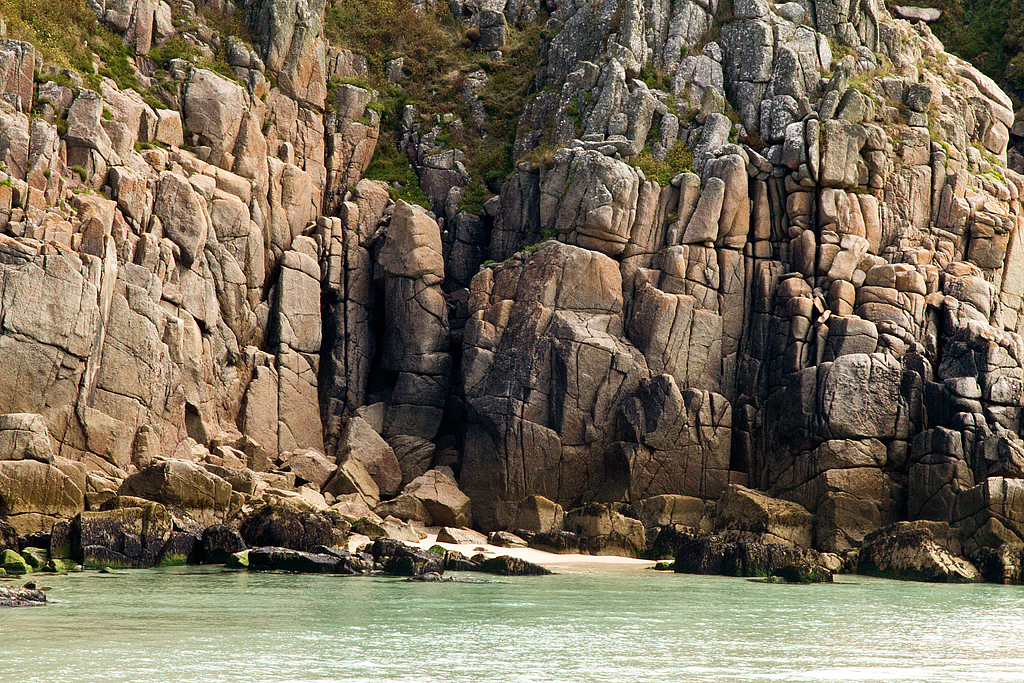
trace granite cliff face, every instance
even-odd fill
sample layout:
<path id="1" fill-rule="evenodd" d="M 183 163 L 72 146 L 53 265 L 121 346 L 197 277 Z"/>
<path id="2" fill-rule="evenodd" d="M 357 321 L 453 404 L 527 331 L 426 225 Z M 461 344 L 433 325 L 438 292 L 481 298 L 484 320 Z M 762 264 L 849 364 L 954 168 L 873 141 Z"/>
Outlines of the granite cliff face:
<path id="1" fill-rule="evenodd" d="M 434 211 L 391 199 L 388 183 L 363 179 L 383 130 L 373 91 L 341 81 L 366 77 L 367 60 L 326 40 L 323 3 L 266 0 L 206 8 L 244 17 L 259 45 L 213 36 L 191 4 L 137 3 L 92 8 L 130 46 L 140 91 L 168 81 L 162 108 L 106 78 L 94 89 L 44 63 L 31 44 L 6 39 L 0 47 L 0 368 L 0 514 L 21 534 L 50 531 L 55 522 L 148 498 L 201 525 L 240 519 L 262 502 L 283 500 L 310 511 L 361 505 L 407 520 L 489 529 L 573 530 L 613 548 L 644 553 L 667 526 L 777 535 L 776 503 L 752 503 L 737 515 L 726 499 L 750 488 L 799 505 L 798 533 L 783 542 L 839 553 L 858 548 L 867 534 L 902 519 L 952 524 L 968 554 L 1000 553 L 1008 578 L 1024 547 L 1024 341 L 1024 177 L 1006 168 L 1014 116 L 1010 100 L 990 79 L 943 49 L 924 24 L 893 19 L 880 2 L 722 0 L 452 4 L 472 47 L 500 60 L 508 26 L 544 21 L 538 64 L 513 145 L 515 168 L 479 214 L 458 208 L 469 179 L 459 138 L 485 130 L 487 74 L 463 74 L 462 96 L 476 123 L 429 118 L 407 105 L 394 132 Z M 158 73 L 144 54 L 179 35 L 209 52 L 224 50 L 235 78 L 177 59 Z M 566 509 L 602 502 L 531 529 L 522 521 L 553 501 Z M 401 63 L 388 62 L 388 75 L 401 84 Z"/>

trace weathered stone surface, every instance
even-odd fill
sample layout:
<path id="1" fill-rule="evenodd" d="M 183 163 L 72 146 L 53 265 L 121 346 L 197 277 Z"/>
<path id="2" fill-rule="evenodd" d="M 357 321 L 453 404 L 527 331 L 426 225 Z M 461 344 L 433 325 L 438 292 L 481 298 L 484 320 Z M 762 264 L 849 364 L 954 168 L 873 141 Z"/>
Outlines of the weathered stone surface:
<path id="1" fill-rule="evenodd" d="M 402 471 L 398 460 L 392 447 L 362 417 L 356 416 L 348 421 L 338 446 L 338 458 L 342 460 L 351 457 L 359 461 L 376 484 L 381 496 L 394 496 L 399 492 L 402 482 Z"/>
<path id="2" fill-rule="evenodd" d="M 980 578 L 979 571 L 964 558 L 955 556 L 935 541 L 927 523 L 915 522 L 899 522 L 867 535 L 860 550 L 857 571 L 862 574 L 908 580 L 951 583 L 977 582 Z"/>
<path id="3" fill-rule="evenodd" d="M 72 478 L 56 467 L 36 460 L 0 461 L 0 513 L 21 535 L 49 529 L 57 518 L 69 518 L 82 511 L 84 504 L 84 491 L 74 482 Z"/>
<path id="4" fill-rule="evenodd" d="M 506 555 L 502 555 L 495 557 L 482 559 L 477 566 L 476 571 L 507 576 L 537 576 L 553 574 L 549 569 L 528 561 Z"/>
<path id="5" fill-rule="evenodd" d="M 469 498 L 459 489 L 457 484 L 450 476 L 438 470 L 431 470 L 410 482 L 403 490 L 403 496 L 409 496 L 418 499 L 430 514 L 432 524 L 457 527 L 470 527 L 472 523 L 471 503 Z"/>
<path id="6" fill-rule="evenodd" d="M 755 577 L 778 577 L 787 582 L 798 583 L 832 582 L 832 573 L 825 565 L 824 559 L 817 551 L 776 544 L 739 541 L 735 542 L 726 541 L 721 536 L 693 535 L 685 534 L 680 540 L 675 557 L 674 572 L 683 573 Z"/>
<path id="7" fill-rule="evenodd" d="M 351 456 L 339 464 L 330 478 L 323 487 L 323 491 L 338 496 L 353 494 L 359 494 L 365 502 L 372 507 L 376 506 L 380 499 L 379 490 L 375 482 L 366 469 L 357 458 Z"/>
<path id="8" fill-rule="evenodd" d="M 48 430 L 42 417 L 34 414 L 7 414 L 0 416 L 0 460 L 19 460 L 28 459 L 35 460 L 49 464 L 53 462 L 53 453 Z"/>
<path id="9" fill-rule="evenodd" d="M 565 517 L 565 528 L 580 537 L 581 549 L 585 545 L 588 552 L 593 555 L 608 555 L 639 556 L 646 551 L 647 542 L 643 524 L 638 520 L 625 516 L 611 505 L 592 504 L 566 512 Z"/>
<path id="10" fill-rule="evenodd" d="M 246 544 L 238 530 L 226 525 L 213 525 L 204 530 L 202 536 L 202 556 L 204 563 L 221 564 L 227 563 L 230 556 L 236 553 L 246 550 Z"/>
<path id="11" fill-rule="evenodd" d="M 108 502 L 108 510 L 95 512 L 89 511 L 80 513 L 73 522 L 73 538 L 78 542 L 73 552 L 84 566 L 95 568 L 151 567 L 156 565 L 173 532 L 173 521 L 166 508 L 162 505 L 125 496 L 116 498 Z"/>
<path id="12" fill-rule="evenodd" d="M 803 547 L 811 547 L 813 535 L 813 516 L 803 507 L 795 503 L 769 497 L 759 492 L 737 485 L 729 485 L 719 503 L 716 523 L 719 530 L 731 530 L 751 533 L 763 536 L 766 542 Z"/>
<path id="13" fill-rule="evenodd" d="M 201 142 L 211 148 L 210 162 L 220 166 L 226 155 L 233 150 L 247 104 L 246 94 L 241 86 L 205 69 L 193 69 L 189 75 L 184 98 L 184 126 L 199 137 Z"/>
<path id="14" fill-rule="evenodd" d="M 198 521 L 210 523 L 222 520 L 230 508 L 232 487 L 228 482 L 191 463 L 173 460 L 167 460 L 145 468 L 127 478 L 118 490 L 118 496 L 133 496 L 161 503 L 166 506 L 186 511 Z"/>
<path id="15" fill-rule="evenodd" d="M 436 553 L 407 545 L 401 542 L 388 539 L 379 539 L 373 543 L 371 551 L 376 563 L 385 573 L 400 576 L 416 576 L 433 572 L 440 574 L 444 572 L 444 558 Z"/>
<path id="16" fill-rule="evenodd" d="M 41 605 L 47 602 L 45 594 L 42 590 L 11 586 L 0 586 L 0 607 L 11 607 Z"/>
<path id="17" fill-rule="evenodd" d="M 564 514 L 562 507 L 556 503 L 538 495 L 526 497 L 520 504 L 518 512 L 509 529 L 520 529 L 531 532 L 540 533 L 559 532 L 563 530 Z"/>
<path id="18" fill-rule="evenodd" d="M 259 547 L 247 551 L 248 569 L 256 571 L 280 571 L 306 573 L 347 574 L 360 574 L 369 571 L 368 562 L 341 549 L 319 547 L 313 552 L 306 552 L 288 548 L 274 547 Z"/>
<path id="19" fill-rule="evenodd" d="M 485 535 L 470 529 L 443 527 L 438 532 L 437 541 L 440 543 L 465 544 L 472 544 L 481 545 L 488 542 L 488 537 Z"/>
<path id="20" fill-rule="evenodd" d="M 334 546 L 343 534 L 339 529 L 339 522 L 323 513 L 310 512 L 295 505 L 282 501 L 277 503 L 262 505 L 246 517 L 239 530 L 240 534 L 249 547 L 273 546 L 308 552 L 313 552 L 317 546 Z M 343 526 L 347 531 L 347 523 Z"/>
<path id="21" fill-rule="evenodd" d="M 180 176 L 170 172 L 165 172 L 160 175 L 153 207 L 153 214 L 160 219 L 164 234 L 180 248 L 181 258 L 184 264 L 189 265 L 195 261 L 201 252 L 206 242 L 209 226 L 203 202 L 190 183 Z"/>

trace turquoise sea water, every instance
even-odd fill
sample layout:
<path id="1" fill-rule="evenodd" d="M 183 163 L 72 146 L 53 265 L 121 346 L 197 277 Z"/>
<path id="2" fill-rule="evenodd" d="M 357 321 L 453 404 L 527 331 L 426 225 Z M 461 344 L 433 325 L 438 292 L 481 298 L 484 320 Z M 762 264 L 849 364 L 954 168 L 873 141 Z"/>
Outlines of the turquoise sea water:
<path id="1" fill-rule="evenodd" d="M 0 611 L 0 681 L 13 683 L 226 682 L 260 683 L 358 681 L 530 682 L 871 681 L 1024 681 L 1024 587 L 928 585 L 843 576 L 833 585 L 796 586 L 767 584 L 734 578 L 678 575 L 639 568 L 604 565 L 560 568 L 554 577 L 493 578 L 489 583 L 413 583 L 383 577 L 348 577 L 226 572 L 217 567 L 141 570 L 108 576 L 94 572 L 42 577 L 51 605 Z"/>

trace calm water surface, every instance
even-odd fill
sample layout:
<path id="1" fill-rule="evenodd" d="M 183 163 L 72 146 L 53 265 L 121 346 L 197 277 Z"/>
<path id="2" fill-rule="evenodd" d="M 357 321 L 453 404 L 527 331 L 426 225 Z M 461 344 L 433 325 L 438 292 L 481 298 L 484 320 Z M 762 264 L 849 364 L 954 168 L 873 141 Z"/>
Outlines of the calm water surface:
<path id="1" fill-rule="evenodd" d="M 856 681 L 1024 681 L 1024 587 L 930 585 L 845 577 L 835 585 L 800 586 L 770 585 L 735 578 L 676 575 L 633 567 L 563 567 L 557 576 L 498 579 L 482 584 L 423 584 L 383 578 L 234 573 L 214 568 L 174 568 L 103 575 L 93 572 L 43 578 L 51 605 L 0 611 L 0 682 L 182 682 L 311 683 L 341 681 L 547 682 Z"/>

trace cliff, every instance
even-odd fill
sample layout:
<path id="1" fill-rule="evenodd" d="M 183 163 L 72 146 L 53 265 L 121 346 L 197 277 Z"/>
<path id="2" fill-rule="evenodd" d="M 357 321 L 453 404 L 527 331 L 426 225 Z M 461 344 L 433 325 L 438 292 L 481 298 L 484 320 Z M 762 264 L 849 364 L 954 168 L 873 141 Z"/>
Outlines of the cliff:
<path id="1" fill-rule="evenodd" d="M 263 501 L 300 500 L 311 510 L 365 503 L 383 513 L 427 523 L 458 509 L 449 525 L 515 529 L 524 499 L 540 495 L 568 509 L 587 503 L 630 503 L 576 516 L 640 522 L 647 499 L 718 501 L 746 486 L 804 507 L 805 543 L 830 553 L 856 549 L 870 532 L 902 519 L 951 523 L 970 549 L 1024 547 L 1024 444 L 1020 437 L 1024 363 L 1024 177 L 1007 168 L 1013 104 L 992 80 L 944 49 L 925 24 L 893 19 L 880 1 L 646 0 L 469 3 L 435 7 L 374 3 L 380 21 L 419 31 L 407 55 L 350 51 L 376 36 L 343 1 L 250 0 L 243 5 L 113 1 L 90 4 L 104 49 L 81 70 L 43 38 L 0 43 L 0 457 L 0 514 L 21 534 L 49 531 L 55 522 L 134 496 L 157 501 L 205 525 L 239 519 Z M 638 531 L 641 546 L 677 517 L 653 516 Z M 32 24 L 23 16 L 9 26 L 27 36 Z"/>

